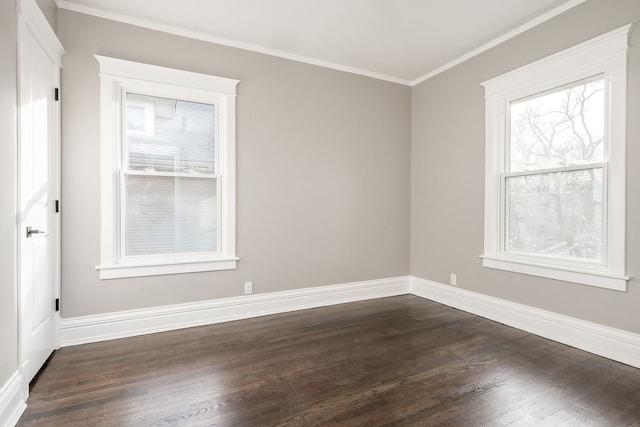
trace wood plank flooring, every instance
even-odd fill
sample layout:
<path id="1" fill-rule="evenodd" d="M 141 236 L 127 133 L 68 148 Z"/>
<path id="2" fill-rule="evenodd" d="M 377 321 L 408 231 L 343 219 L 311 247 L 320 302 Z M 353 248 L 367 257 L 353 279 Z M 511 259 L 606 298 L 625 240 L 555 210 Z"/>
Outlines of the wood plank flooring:
<path id="1" fill-rule="evenodd" d="M 410 295 L 321 308 L 195 328 L 65 348 L 56 352 L 33 385 L 20 426 L 142 426 L 439 426 L 566 425 L 577 426 L 640 426 L 640 370 L 475 316 Z"/>

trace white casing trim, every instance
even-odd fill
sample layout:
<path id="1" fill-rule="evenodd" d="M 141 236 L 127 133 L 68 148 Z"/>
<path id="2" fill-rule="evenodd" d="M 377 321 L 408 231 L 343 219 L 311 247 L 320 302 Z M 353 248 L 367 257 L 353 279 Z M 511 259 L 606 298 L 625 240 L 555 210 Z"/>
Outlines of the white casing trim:
<path id="1" fill-rule="evenodd" d="M 138 18 L 108 11 L 101 8 L 83 5 L 67 0 L 54 0 L 59 8 L 114 21 L 162 32 L 188 38 L 259 53 L 326 68 L 399 84 L 409 86 L 411 81 L 405 79 L 326 61 L 284 51 L 212 35 L 205 32 L 192 30 L 188 28 L 165 24 L 151 19 Z"/>
<path id="2" fill-rule="evenodd" d="M 101 191 L 101 255 L 100 264 L 97 268 L 100 280 L 123 278 L 235 269 L 237 264 L 235 224 L 236 154 L 235 111 L 236 88 L 239 80 L 102 56 L 94 55 L 100 66 Z M 121 203 L 123 191 L 121 173 L 127 169 L 123 164 L 122 151 L 124 144 L 121 126 L 122 110 L 121 96 L 123 90 L 132 90 L 156 96 L 215 104 L 218 111 L 217 127 L 218 187 L 218 251 L 214 253 L 186 254 L 171 254 L 155 256 L 127 257 L 122 255 L 124 209 Z"/>
<path id="3" fill-rule="evenodd" d="M 536 308 L 481 294 L 455 287 L 411 276 L 410 281 L 411 293 L 415 295 L 462 310 L 519 329 L 592 353 L 636 367 L 640 368 L 640 335 Z"/>
<path id="4" fill-rule="evenodd" d="M 106 266 L 102 265 L 95 268 L 99 271 L 99 276 L 100 280 L 134 277 L 154 276 L 161 275 L 200 272 L 227 270 L 236 269 L 238 258 L 230 259 L 218 259 L 207 262 L 206 261 L 200 262 L 194 261 L 190 262 L 176 263 L 151 264 L 143 265 L 139 264 L 133 265 L 118 265 Z"/>
<path id="5" fill-rule="evenodd" d="M 400 277 L 350 283 L 236 297 L 118 312 L 62 319 L 62 346 L 68 346 L 114 339 L 224 322 L 299 310 L 405 294 L 409 293 L 409 277 Z"/>
<path id="6" fill-rule="evenodd" d="M 22 376 L 21 376 L 19 371 L 16 371 L 0 389 L 0 427 L 11 427 L 15 426 L 27 406 L 25 401 L 26 397 L 23 389 L 24 387 Z"/>
<path id="7" fill-rule="evenodd" d="M 17 0 L 17 11 L 20 19 L 24 19 L 25 27 L 34 37 L 44 51 L 54 64 L 61 68 L 62 66 L 62 57 L 65 51 L 52 28 L 51 28 L 44 15 L 41 11 L 35 0 Z"/>
<path id="8" fill-rule="evenodd" d="M 100 66 L 100 74 L 117 77 L 140 80 L 147 82 L 153 82 L 180 86 L 215 92 L 235 96 L 237 91 L 235 90 L 240 80 L 206 74 L 170 68 L 149 64 L 98 55 L 94 55 Z"/>
<path id="9" fill-rule="evenodd" d="M 627 287 L 627 281 L 630 280 L 630 276 L 610 274 L 604 272 L 573 269 L 566 267 L 549 266 L 537 263 L 524 261 L 520 262 L 516 259 L 505 260 L 495 257 L 481 255 L 484 267 L 525 274 L 532 275 L 591 286 L 625 292 Z"/>

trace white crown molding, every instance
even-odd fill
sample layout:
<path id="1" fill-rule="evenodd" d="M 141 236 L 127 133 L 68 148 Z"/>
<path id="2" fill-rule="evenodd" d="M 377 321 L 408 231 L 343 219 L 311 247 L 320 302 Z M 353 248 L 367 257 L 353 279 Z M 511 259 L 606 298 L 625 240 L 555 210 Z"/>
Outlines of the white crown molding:
<path id="1" fill-rule="evenodd" d="M 259 53 L 335 70 L 350 73 L 403 85 L 410 86 L 412 82 L 408 80 L 330 62 L 252 44 L 215 36 L 203 32 L 191 30 L 181 27 L 163 24 L 148 19 L 136 18 L 116 13 L 109 12 L 96 8 L 75 4 L 67 0 L 56 0 L 55 2 L 58 8 L 132 25 L 175 35 L 222 45 Z"/>
<path id="2" fill-rule="evenodd" d="M 298 310 L 405 294 L 409 293 L 409 279 L 406 275 L 399 277 L 301 289 L 181 304 L 62 319 L 62 346 L 68 346 L 166 331 L 243 319 Z"/>
<path id="3" fill-rule="evenodd" d="M 570 0 L 562 5 L 549 11 L 518 27 L 492 40 L 469 52 L 437 68 L 414 80 L 409 84 L 413 87 L 460 64 L 489 50 L 494 47 L 535 27 L 540 24 L 553 18 L 568 10 L 585 2 L 587 0 Z"/>
<path id="4" fill-rule="evenodd" d="M 185 37 L 255 52 L 345 72 L 412 87 L 425 81 L 520 34 L 586 1 L 587 0 L 570 0 L 558 7 L 551 10 L 459 57 L 437 68 L 414 80 L 405 79 L 325 61 L 253 44 L 215 36 L 202 32 L 189 30 L 185 28 L 163 24 L 151 20 L 136 18 L 91 7 L 76 4 L 68 0 L 54 0 L 57 7 L 63 9 L 111 20 Z"/>
<path id="5" fill-rule="evenodd" d="M 23 381 L 19 371 L 16 371 L 0 389 L 0 426 L 7 427 L 11 427 L 15 426 L 27 406 L 24 399 L 26 399 Z"/>
<path id="6" fill-rule="evenodd" d="M 640 335 L 532 307 L 415 277 L 410 277 L 411 293 L 415 295 L 462 310 L 525 331 L 592 353 L 636 367 L 640 368 Z"/>

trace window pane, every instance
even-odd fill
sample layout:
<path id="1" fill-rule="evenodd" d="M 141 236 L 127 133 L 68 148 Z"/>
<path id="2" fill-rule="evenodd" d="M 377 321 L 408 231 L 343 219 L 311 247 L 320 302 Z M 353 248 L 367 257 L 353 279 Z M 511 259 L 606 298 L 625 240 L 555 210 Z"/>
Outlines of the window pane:
<path id="1" fill-rule="evenodd" d="M 603 213 L 602 202 L 602 168 L 514 177 L 506 178 L 507 216 L 508 229 L 507 236 L 507 251 L 528 253 L 558 257 L 588 260 L 602 260 L 602 236 Z"/>
<path id="2" fill-rule="evenodd" d="M 217 252 L 217 224 L 216 179 L 208 179 L 140 176 L 126 175 L 125 233 L 125 255 L 143 255 L 200 252 Z"/>
<path id="3" fill-rule="evenodd" d="M 605 117 L 605 102 L 604 77 L 598 76 L 511 103 L 510 112 L 509 168 L 511 172 L 542 169 L 600 162 L 603 161 L 603 141 Z"/>
<path id="4" fill-rule="evenodd" d="M 132 132 L 145 132 L 146 128 L 145 118 L 145 107 L 140 106 L 127 105 L 127 129 Z"/>
<path id="5" fill-rule="evenodd" d="M 188 173 L 215 174 L 216 138 L 216 106 L 212 105 L 144 95 L 132 93 L 126 93 L 126 109 L 127 119 L 126 136 L 127 162 L 129 170 L 139 170 Z"/>

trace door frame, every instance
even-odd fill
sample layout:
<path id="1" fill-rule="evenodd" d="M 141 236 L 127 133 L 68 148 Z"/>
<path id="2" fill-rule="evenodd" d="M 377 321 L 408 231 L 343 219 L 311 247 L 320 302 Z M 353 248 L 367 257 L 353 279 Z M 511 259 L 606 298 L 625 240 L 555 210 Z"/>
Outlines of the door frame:
<path id="1" fill-rule="evenodd" d="M 18 366 L 23 378 L 22 369 L 25 363 L 23 347 L 25 340 L 22 329 L 24 314 L 22 309 L 21 252 L 21 238 L 24 228 L 21 217 L 21 148 L 22 143 L 21 130 L 21 116 L 22 60 L 23 42 L 27 33 L 33 37 L 57 69 L 56 88 L 60 86 L 60 70 L 62 66 L 62 57 L 65 51 L 35 0 L 16 0 L 17 24 L 17 123 L 16 180 L 16 267 L 18 329 L 17 333 L 18 341 Z M 61 186 L 61 124 L 60 101 L 51 103 L 50 114 L 50 142 L 51 146 L 49 152 L 49 188 L 51 200 L 60 200 Z M 50 241 L 49 261 L 54 298 L 60 298 L 61 247 L 60 224 L 60 214 L 53 216 L 48 232 Z M 60 316 L 58 312 L 54 317 L 55 333 L 54 341 L 56 349 L 60 347 Z M 24 400 L 28 397 L 29 384 L 23 381 L 22 387 Z"/>

